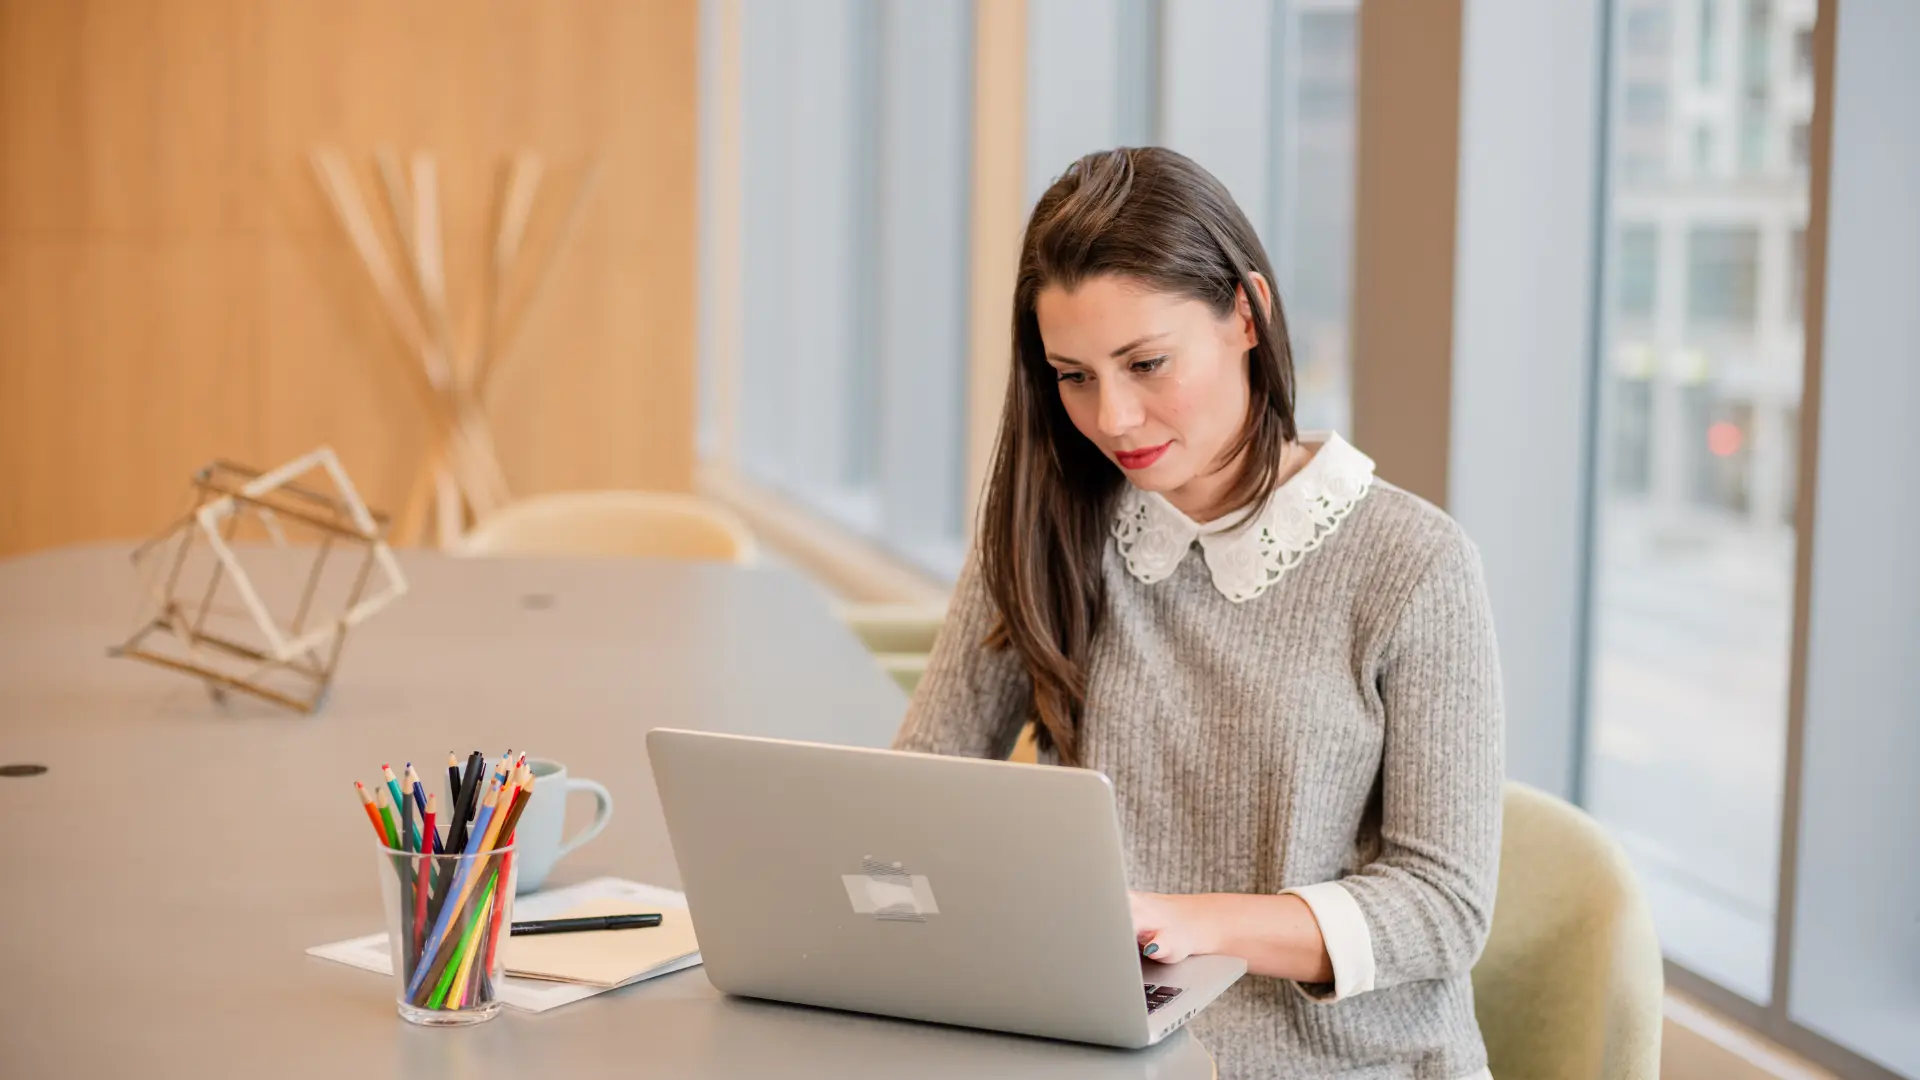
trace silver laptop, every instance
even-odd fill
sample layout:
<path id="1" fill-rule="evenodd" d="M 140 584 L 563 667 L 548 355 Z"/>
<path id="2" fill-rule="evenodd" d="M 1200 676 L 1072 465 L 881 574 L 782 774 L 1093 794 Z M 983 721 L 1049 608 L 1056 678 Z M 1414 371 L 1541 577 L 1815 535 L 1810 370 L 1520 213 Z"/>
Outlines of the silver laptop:
<path id="1" fill-rule="evenodd" d="M 1140 958 L 1131 920 L 1118 823 L 1110 781 L 1096 772 L 656 728 L 647 735 L 649 756 L 709 980 L 729 994 L 1123 1047 L 1151 1046 L 1179 1028 L 1246 972 L 1240 959 L 1205 955 L 1168 966 Z"/>

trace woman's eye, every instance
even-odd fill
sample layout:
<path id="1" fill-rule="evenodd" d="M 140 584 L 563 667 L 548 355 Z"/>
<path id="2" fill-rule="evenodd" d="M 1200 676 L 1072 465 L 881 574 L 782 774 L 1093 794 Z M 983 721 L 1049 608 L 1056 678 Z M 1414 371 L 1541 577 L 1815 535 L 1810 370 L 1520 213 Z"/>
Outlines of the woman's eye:
<path id="1" fill-rule="evenodd" d="M 1169 358 L 1165 356 L 1154 357 L 1154 358 L 1137 361 L 1131 365 L 1131 369 L 1137 374 L 1150 374 L 1161 369 L 1167 362 Z"/>
<path id="2" fill-rule="evenodd" d="M 1057 371 L 1057 382 L 1077 385 L 1085 382 L 1086 378 L 1084 371 Z"/>

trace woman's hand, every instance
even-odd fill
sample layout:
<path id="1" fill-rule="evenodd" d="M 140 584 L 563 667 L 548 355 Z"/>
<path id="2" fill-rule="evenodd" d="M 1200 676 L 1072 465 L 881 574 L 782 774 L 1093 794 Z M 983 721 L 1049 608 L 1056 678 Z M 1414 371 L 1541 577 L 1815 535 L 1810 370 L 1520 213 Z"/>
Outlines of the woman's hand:
<path id="1" fill-rule="evenodd" d="M 1196 896 L 1130 892 L 1129 897 L 1136 936 L 1143 956 L 1161 963 L 1176 963 L 1192 955 L 1217 951 L 1211 943 L 1204 906 L 1204 897 Z"/>
<path id="2" fill-rule="evenodd" d="M 1176 963 L 1193 955 L 1230 955 L 1246 959 L 1252 974 L 1316 983 L 1333 982 L 1331 958 L 1311 909 L 1298 895 L 1195 894 L 1185 895 L 1129 892 L 1134 927 L 1142 956 L 1163 963 Z"/>

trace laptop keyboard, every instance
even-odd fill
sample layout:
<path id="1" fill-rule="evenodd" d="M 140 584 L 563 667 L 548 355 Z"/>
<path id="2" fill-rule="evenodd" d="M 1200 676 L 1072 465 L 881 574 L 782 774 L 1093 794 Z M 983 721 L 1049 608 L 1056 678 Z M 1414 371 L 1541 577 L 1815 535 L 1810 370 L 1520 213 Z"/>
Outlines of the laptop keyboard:
<path id="1" fill-rule="evenodd" d="M 1148 1012 L 1153 1013 L 1182 993 L 1182 988 L 1170 986 L 1157 986 L 1153 984 L 1144 984 Z"/>

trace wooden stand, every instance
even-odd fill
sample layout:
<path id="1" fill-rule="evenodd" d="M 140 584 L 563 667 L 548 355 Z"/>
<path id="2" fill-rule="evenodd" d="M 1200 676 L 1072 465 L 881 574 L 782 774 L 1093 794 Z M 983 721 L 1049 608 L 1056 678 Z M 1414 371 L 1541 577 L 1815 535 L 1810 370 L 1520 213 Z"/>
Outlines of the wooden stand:
<path id="1" fill-rule="evenodd" d="M 416 542 L 427 532 L 426 517 L 432 516 L 434 541 L 443 549 L 453 547 L 473 521 L 510 501 L 510 490 L 487 422 L 486 407 L 503 359 L 510 357 L 518 334 L 542 294 L 555 258 L 577 229 L 582 210 L 598 178 L 598 163 L 588 164 L 554 237 L 516 289 L 515 278 L 544 169 L 540 157 L 528 151 L 510 156 L 500 164 L 498 189 L 475 338 L 463 352 L 457 345 L 448 301 L 437 163 L 431 154 L 415 153 L 404 173 L 397 153 L 384 150 L 375 155 L 375 166 L 411 286 L 398 275 L 345 157 L 337 150 L 321 147 L 311 153 L 314 172 L 344 232 L 357 253 L 395 329 L 416 359 L 412 379 L 429 421 L 429 450 L 403 511 L 397 537 L 402 544 Z"/>

